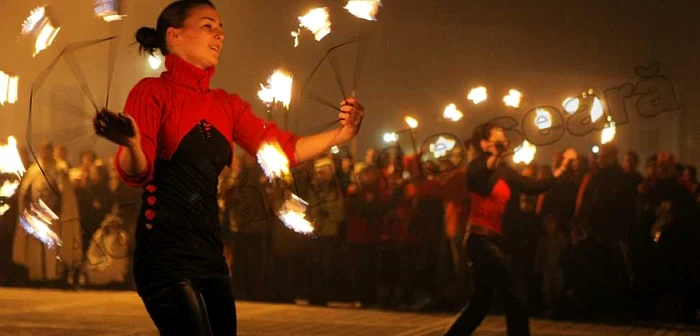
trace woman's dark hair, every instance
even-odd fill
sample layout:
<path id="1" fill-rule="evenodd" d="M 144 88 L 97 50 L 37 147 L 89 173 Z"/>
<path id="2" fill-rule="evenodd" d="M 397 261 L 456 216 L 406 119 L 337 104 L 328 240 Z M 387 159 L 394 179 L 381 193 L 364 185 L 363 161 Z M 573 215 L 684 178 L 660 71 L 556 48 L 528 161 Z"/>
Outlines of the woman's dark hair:
<path id="1" fill-rule="evenodd" d="M 208 6 L 215 8 L 214 4 L 210 1 L 206 0 L 178 0 L 167 6 L 161 13 L 158 19 L 156 28 L 144 27 L 139 28 L 135 34 L 136 40 L 139 45 L 140 54 L 152 54 L 158 49 L 166 56 L 169 52 L 166 42 L 166 35 L 168 28 L 181 28 L 193 9 L 200 6 Z"/>
<path id="2" fill-rule="evenodd" d="M 490 136 L 492 130 L 498 128 L 502 128 L 502 126 L 496 123 L 487 122 L 476 127 L 471 137 L 472 145 L 476 151 L 480 154 L 485 154 L 480 145 L 481 140 L 488 140 Z"/>

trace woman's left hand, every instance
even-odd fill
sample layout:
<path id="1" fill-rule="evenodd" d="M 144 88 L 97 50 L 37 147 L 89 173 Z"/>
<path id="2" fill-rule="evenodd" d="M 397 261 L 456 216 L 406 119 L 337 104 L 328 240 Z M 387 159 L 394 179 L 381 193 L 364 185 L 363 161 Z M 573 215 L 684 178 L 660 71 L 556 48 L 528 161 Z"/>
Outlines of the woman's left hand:
<path id="1" fill-rule="evenodd" d="M 347 141 L 353 138 L 358 134 L 364 115 L 364 108 L 353 96 L 341 102 L 341 111 L 338 116 L 339 116 L 341 126 L 340 132 L 341 142 Z"/>

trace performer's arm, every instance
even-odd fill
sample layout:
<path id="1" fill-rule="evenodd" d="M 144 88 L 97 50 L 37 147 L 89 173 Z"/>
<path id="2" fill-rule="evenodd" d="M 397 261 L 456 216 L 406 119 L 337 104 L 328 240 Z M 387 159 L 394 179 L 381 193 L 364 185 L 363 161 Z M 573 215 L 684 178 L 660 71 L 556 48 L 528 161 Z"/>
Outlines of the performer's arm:
<path id="1" fill-rule="evenodd" d="M 484 156 L 474 159 L 469 165 L 467 171 L 467 188 L 471 191 L 484 196 L 489 196 L 498 180 L 497 176 L 494 173 L 496 166 L 490 165 L 498 163 L 498 158 L 494 159 L 495 156 Z"/>
<path id="2" fill-rule="evenodd" d="M 347 98 L 347 104 L 343 102 L 340 115 L 341 123 L 341 128 L 303 137 L 298 137 L 287 131 L 279 129 L 275 123 L 267 122 L 253 114 L 250 105 L 235 95 L 231 96 L 234 112 L 234 140 L 242 146 L 248 153 L 255 155 L 263 142 L 272 140 L 276 140 L 279 144 L 289 160 L 291 166 L 312 158 L 324 152 L 333 147 L 351 139 L 357 134 L 364 112 L 362 106 L 353 98 Z"/>
<path id="3" fill-rule="evenodd" d="M 575 160 L 577 153 L 569 148 L 564 154 L 564 159 L 560 167 L 557 168 L 554 173 L 555 178 L 551 179 L 539 180 L 523 176 L 521 174 L 509 167 L 508 170 L 507 177 L 508 181 L 513 187 L 521 192 L 528 194 L 539 194 L 547 191 L 556 180 L 558 178 L 569 169 L 571 160 Z"/>
<path id="4" fill-rule="evenodd" d="M 551 179 L 539 180 L 521 175 L 521 174 L 509 167 L 508 166 L 507 179 L 508 183 L 515 189 L 523 193 L 528 194 L 539 194 L 547 191 L 555 180 Z"/>
<path id="5" fill-rule="evenodd" d="M 144 184 L 152 177 L 154 161 L 156 154 L 158 131 L 160 123 L 161 105 L 160 92 L 157 79 L 149 78 L 141 81 L 134 87 L 128 96 L 124 111 L 135 125 L 135 136 L 129 139 L 128 144 L 119 148 L 115 162 L 118 173 L 127 185 L 134 187 Z"/>

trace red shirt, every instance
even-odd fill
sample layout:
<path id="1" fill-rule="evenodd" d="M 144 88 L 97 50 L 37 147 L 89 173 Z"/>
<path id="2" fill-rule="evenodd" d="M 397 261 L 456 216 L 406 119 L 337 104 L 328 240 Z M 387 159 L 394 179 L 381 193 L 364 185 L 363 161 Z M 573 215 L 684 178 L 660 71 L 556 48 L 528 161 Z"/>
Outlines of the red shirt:
<path id="1" fill-rule="evenodd" d="M 166 71 L 158 78 L 144 78 L 132 89 L 127 99 L 124 111 L 136 120 L 141 136 L 141 145 L 148 162 L 148 171 L 141 176 L 131 177 L 126 175 L 119 163 L 119 156 L 123 150 L 121 146 L 117 152 L 116 167 L 124 182 L 133 187 L 144 185 L 153 177 L 155 159 L 169 160 L 176 151 L 181 140 L 195 125 L 204 119 L 220 130 L 233 149 L 234 141 L 254 156 L 263 142 L 267 140 L 277 140 L 287 156 L 291 166 L 296 164 L 295 149 L 298 138 L 288 132 L 280 130 L 274 123 L 268 122 L 256 116 L 252 113 L 250 104 L 244 101 L 236 94 L 230 94 L 221 89 L 211 89 L 209 85 L 215 69 L 202 70 L 174 55 L 167 55 L 165 61 Z"/>
<path id="2" fill-rule="evenodd" d="M 131 90 L 124 111 L 135 119 L 141 134 L 141 144 L 148 162 L 148 170 L 140 176 L 134 177 L 127 176 L 116 159 L 118 172 L 129 186 L 145 185 L 136 230 L 136 248 L 134 252 L 134 276 L 139 294 L 146 295 L 168 284 L 184 279 L 212 278 L 228 275 L 228 269 L 224 258 L 217 202 L 218 177 L 225 166 L 232 163 L 233 142 L 237 142 L 248 152 L 254 155 L 264 141 L 277 141 L 286 153 L 291 164 L 295 164 L 294 155 L 297 137 L 253 115 L 249 104 L 243 101 L 236 95 L 231 95 L 220 89 L 210 89 L 208 85 L 215 69 L 202 70 L 173 55 L 166 56 L 166 71 L 158 78 L 144 78 Z M 121 147 L 117 155 L 123 153 Z"/>
<path id="3" fill-rule="evenodd" d="M 469 218 L 470 224 L 484 227 L 499 234 L 502 234 L 502 221 L 506 206 L 511 196 L 511 188 L 526 194 L 538 194 L 548 189 L 553 180 L 534 180 L 521 175 L 506 164 L 501 162 L 494 170 L 487 168 L 488 156 L 483 155 L 470 162 L 467 172 L 467 182 L 471 200 L 471 208 Z"/>

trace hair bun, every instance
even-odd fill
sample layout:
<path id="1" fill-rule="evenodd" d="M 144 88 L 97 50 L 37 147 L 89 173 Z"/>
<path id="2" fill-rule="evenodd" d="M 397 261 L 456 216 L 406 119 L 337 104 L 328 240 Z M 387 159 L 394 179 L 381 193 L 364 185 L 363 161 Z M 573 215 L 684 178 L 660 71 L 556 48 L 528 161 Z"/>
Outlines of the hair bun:
<path id="1" fill-rule="evenodd" d="M 158 50 L 157 33 L 154 28 L 146 27 L 142 27 L 137 30 L 136 35 L 136 41 L 140 44 L 140 48 L 142 52 L 146 52 L 152 54 L 157 48 Z"/>

